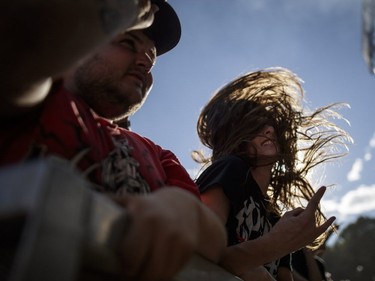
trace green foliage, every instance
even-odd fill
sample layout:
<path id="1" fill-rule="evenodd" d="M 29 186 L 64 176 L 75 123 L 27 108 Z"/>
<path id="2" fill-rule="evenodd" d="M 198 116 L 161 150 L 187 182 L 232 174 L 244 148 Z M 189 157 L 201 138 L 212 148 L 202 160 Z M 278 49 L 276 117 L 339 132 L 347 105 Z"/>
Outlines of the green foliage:
<path id="1" fill-rule="evenodd" d="M 375 281 L 375 219 L 366 217 L 359 217 L 356 222 L 349 225 L 342 231 L 334 245 L 330 247 L 327 247 L 323 257 L 326 263 L 326 270 L 331 273 L 334 281 L 346 280 L 355 281 Z"/>

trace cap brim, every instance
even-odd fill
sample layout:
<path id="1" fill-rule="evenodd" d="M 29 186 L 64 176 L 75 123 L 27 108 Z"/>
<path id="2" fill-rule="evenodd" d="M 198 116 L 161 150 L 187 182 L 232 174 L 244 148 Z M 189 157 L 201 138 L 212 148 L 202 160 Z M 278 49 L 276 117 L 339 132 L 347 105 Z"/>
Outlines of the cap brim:
<path id="1" fill-rule="evenodd" d="M 158 56 L 159 56 L 169 51 L 175 47 L 178 43 L 180 39 L 181 35 L 181 26 L 180 21 L 176 13 L 172 7 L 164 0 L 152 0 L 152 3 L 158 5 L 159 9 L 155 14 L 153 24 L 148 28 L 144 30 L 145 34 L 149 37 L 154 41 Z"/>

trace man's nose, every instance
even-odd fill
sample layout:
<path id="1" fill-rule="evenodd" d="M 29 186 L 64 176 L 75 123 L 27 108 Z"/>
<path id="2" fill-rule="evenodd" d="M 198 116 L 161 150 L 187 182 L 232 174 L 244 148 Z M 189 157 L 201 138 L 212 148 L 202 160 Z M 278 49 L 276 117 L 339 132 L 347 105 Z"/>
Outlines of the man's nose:
<path id="1" fill-rule="evenodd" d="M 154 66 L 155 62 L 147 52 L 143 52 L 145 53 L 138 53 L 136 61 L 136 64 L 139 70 L 143 73 L 150 73 L 153 66 Z"/>

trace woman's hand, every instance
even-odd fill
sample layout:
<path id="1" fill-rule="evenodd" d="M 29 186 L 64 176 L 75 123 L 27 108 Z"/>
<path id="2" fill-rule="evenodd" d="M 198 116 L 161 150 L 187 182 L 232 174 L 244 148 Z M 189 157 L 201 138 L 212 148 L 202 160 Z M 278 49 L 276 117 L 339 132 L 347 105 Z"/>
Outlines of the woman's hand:
<path id="1" fill-rule="evenodd" d="M 311 199 L 307 205 L 306 209 L 300 208 L 295 209 L 284 214 L 284 215 L 275 226 L 271 229 L 270 234 L 275 237 L 274 244 L 277 249 L 283 254 L 291 253 L 311 243 L 328 229 L 332 224 L 336 218 L 332 216 L 321 225 L 317 225 L 315 214 L 321 199 L 326 190 L 326 187 L 321 187 Z"/>

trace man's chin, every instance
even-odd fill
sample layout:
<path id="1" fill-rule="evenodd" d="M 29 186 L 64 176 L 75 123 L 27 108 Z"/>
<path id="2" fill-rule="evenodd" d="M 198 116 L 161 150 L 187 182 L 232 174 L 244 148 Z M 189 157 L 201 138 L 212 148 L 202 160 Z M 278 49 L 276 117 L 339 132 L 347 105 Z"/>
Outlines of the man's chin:
<path id="1" fill-rule="evenodd" d="M 108 105 L 104 106 L 103 103 L 100 107 L 100 108 L 93 109 L 100 117 L 113 121 L 121 119 L 127 114 L 128 110 L 124 110 L 123 108 L 118 108 L 118 103 L 116 106 L 112 105 Z"/>

